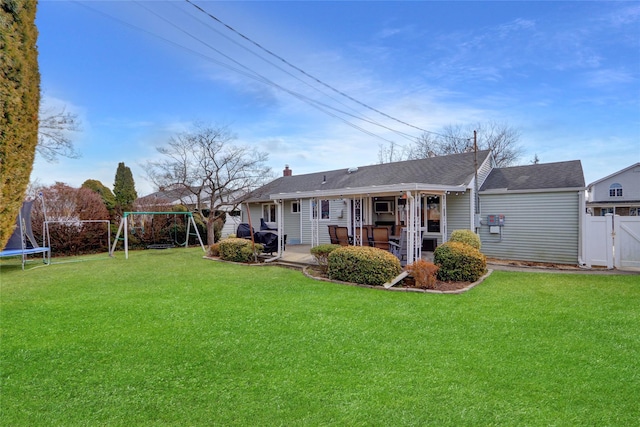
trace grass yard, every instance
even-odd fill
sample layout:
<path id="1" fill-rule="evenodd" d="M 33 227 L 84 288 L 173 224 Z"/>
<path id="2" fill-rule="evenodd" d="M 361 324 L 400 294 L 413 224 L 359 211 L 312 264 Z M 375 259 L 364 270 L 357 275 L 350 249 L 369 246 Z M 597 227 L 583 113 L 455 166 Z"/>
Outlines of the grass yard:
<path id="1" fill-rule="evenodd" d="M 74 425 L 140 426 L 145 425 L 284 425 L 288 426 L 347 425 L 498 425 L 621 426 L 640 425 L 640 277 L 497 272 L 467 294 L 453 295 L 391 292 L 313 281 L 299 272 L 277 267 L 238 266 L 203 260 L 201 249 L 132 252 L 128 261 L 120 251 L 116 259 L 57 265 L 21 271 L 19 265 L 0 264 L 1 371 L 0 424 L 9 426 Z"/>

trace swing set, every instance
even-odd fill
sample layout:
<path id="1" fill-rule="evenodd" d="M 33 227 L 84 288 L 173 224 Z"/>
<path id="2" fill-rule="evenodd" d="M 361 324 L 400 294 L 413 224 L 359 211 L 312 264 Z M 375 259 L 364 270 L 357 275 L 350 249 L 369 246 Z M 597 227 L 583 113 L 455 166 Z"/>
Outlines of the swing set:
<path id="1" fill-rule="evenodd" d="M 171 242 L 161 243 L 154 243 L 146 246 L 149 249 L 166 249 L 174 247 L 176 245 L 188 247 L 189 238 L 192 234 L 196 236 L 204 253 L 207 251 L 203 243 L 191 212 L 124 212 L 110 253 L 113 253 L 122 232 L 124 241 L 125 259 L 128 259 L 128 238 L 129 232 L 134 232 L 135 228 L 129 225 L 129 217 L 135 215 L 174 215 L 174 223 L 173 227 L 174 235 L 171 235 Z M 181 243 L 177 242 L 177 226 L 176 219 L 178 215 L 184 215 L 187 224 L 185 242 Z M 191 233 L 191 227 L 192 225 L 195 233 Z"/>

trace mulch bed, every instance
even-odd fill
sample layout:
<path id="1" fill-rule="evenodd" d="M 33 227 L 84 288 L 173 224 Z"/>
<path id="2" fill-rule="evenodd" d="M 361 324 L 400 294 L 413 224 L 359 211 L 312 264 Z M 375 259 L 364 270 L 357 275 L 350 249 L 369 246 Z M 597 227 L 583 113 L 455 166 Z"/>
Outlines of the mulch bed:
<path id="1" fill-rule="evenodd" d="M 423 290 L 415 287 L 413 278 L 407 277 L 393 287 L 394 290 L 403 289 L 420 291 L 445 292 L 451 292 L 451 293 L 464 290 L 472 284 L 471 282 L 449 282 L 437 281 L 434 287 L 427 290 Z M 330 281 L 330 278 L 316 266 L 309 266 L 305 268 L 305 272 L 310 276 L 318 279 Z M 371 286 L 377 288 L 382 288 L 382 286 Z"/>

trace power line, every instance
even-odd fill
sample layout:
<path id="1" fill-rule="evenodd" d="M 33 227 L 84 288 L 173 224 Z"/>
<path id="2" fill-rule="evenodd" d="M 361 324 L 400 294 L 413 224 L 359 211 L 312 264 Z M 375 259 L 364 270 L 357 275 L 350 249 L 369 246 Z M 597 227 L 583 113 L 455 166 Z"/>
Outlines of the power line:
<path id="1" fill-rule="evenodd" d="M 184 0 L 197 9 L 233 32 L 262 50 L 303 74 L 309 78 L 329 89 L 368 109 L 397 122 L 402 124 L 427 133 L 438 134 L 408 123 L 385 113 L 373 107 L 350 96 L 344 92 L 339 90 L 308 73 L 260 44 L 232 27 L 194 3 L 190 0 Z"/>

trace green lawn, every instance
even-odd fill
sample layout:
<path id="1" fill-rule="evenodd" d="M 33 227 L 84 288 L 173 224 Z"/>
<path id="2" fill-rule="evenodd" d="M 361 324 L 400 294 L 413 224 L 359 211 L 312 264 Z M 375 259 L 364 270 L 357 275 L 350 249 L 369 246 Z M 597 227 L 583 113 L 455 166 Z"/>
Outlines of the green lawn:
<path id="1" fill-rule="evenodd" d="M 19 265 L 2 263 L 0 297 L 1 356 L 0 424 L 10 426 L 65 425 L 127 425 L 284 425 L 381 425 L 492 425 L 627 426 L 640 424 L 640 276 L 612 276 L 495 272 L 483 283 L 462 296 L 392 292 L 313 281 L 299 272 L 278 267 L 238 266 L 203 260 L 201 249 L 176 250 L 132 252 L 128 261 L 120 252 L 114 260 L 55 265 L 21 271 Z"/>

